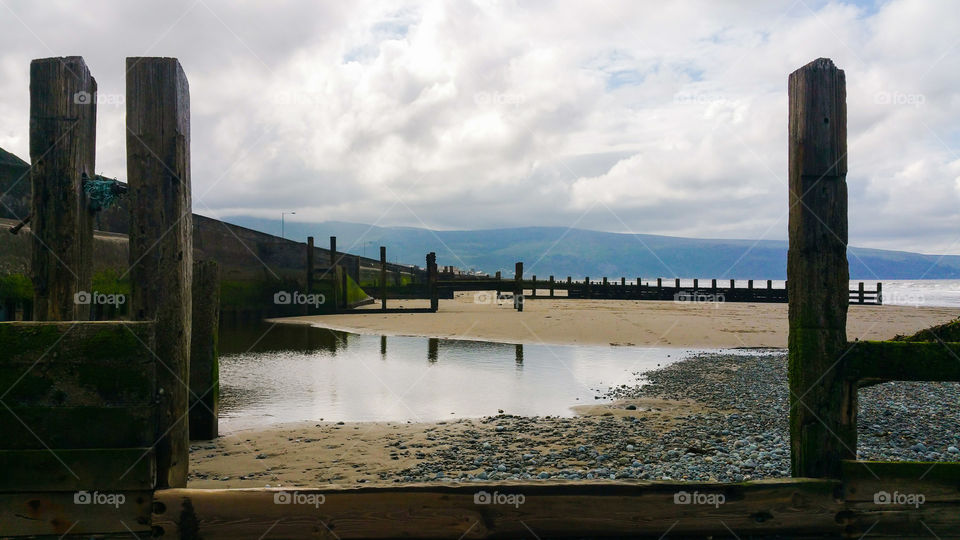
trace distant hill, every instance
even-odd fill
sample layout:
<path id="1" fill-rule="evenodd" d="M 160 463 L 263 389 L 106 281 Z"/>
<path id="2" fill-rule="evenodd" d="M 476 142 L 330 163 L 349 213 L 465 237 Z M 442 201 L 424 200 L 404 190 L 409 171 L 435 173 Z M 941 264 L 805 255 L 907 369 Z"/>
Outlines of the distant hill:
<path id="1" fill-rule="evenodd" d="M 665 277 L 737 279 L 785 279 L 787 243 L 782 241 L 699 239 L 640 234 L 635 235 L 556 227 L 534 227 L 462 231 L 433 231 L 428 229 L 407 227 L 380 227 L 343 222 L 302 223 L 286 221 L 285 238 L 302 241 L 308 236 L 314 236 L 317 245 L 326 247 L 330 235 L 338 236 L 338 249 L 375 258 L 380 245 L 387 246 L 389 260 L 422 265 L 426 252 L 436 251 L 439 265 L 451 265 L 493 273 L 498 270 L 512 276 L 516 261 L 525 262 L 525 272 L 544 278 L 551 274 L 559 278 L 572 277 Z M 960 279 L 960 255 L 942 256 L 852 247 L 848 250 L 851 279 Z M 224 218 L 227 222 L 274 234 L 280 234 L 280 220 L 235 216 Z"/>

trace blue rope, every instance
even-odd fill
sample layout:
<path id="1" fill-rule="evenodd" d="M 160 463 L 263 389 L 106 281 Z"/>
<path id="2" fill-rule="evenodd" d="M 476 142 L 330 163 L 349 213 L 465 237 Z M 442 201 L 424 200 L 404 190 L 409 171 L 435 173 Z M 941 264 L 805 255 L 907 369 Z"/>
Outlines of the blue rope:
<path id="1" fill-rule="evenodd" d="M 98 211 L 108 209 L 119 199 L 123 191 L 117 181 L 97 177 L 93 179 L 86 179 L 83 183 L 83 188 L 89 199 L 89 205 L 91 210 Z"/>

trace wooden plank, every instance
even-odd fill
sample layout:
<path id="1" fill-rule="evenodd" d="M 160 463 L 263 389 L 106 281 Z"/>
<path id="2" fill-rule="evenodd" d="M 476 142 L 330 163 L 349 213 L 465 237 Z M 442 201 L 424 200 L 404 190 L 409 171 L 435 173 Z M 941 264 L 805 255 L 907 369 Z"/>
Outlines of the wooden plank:
<path id="1" fill-rule="evenodd" d="M 129 184 L 130 232 L 129 236 L 130 280 L 132 284 L 131 315 L 135 320 L 156 320 L 156 356 L 167 367 L 157 371 L 158 384 L 164 396 L 158 422 L 157 460 L 160 486 L 185 486 L 187 476 L 189 439 L 187 415 L 189 404 L 189 367 L 192 307 L 191 284 L 193 265 L 190 152 L 190 117 L 189 86 L 183 70 L 176 58 L 139 57 L 126 59 L 127 172 Z"/>
<path id="2" fill-rule="evenodd" d="M 960 463 L 952 462 L 890 462 L 845 460 L 842 465 L 845 500 L 853 502 L 873 502 L 882 507 L 912 506 L 935 502 L 940 503 L 960 503 Z"/>
<path id="3" fill-rule="evenodd" d="M 13 450 L 57 448 L 85 449 L 96 448 L 122 448 L 151 446 L 155 438 L 155 406 L 149 405 L 128 407 L 20 407 L 0 408 L 0 432 L 2 436 L 0 447 Z"/>
<path id="4" fill-rule="evenodd" d="M 176 489 L 157 491 L 153 526 L 166 537 L 197 536 L 205 538 L 259 539 L 269 527 L 271 537 L 311 537 L 319 534 L 346 538 L 480 538 L 503 537 L 564 537 L 626 535 L 633 536 L 692 535 L 748 535 L 780 533 L 813 534 L 837 533 L 836 515 L 843 509 L 836 497 L 840 482 L 790 479 L 737 484 L 633 482 L 521 484 L 508 483 L 443 486 L 434 485 L 385 488 L 284 490 L 280 489 L 229 490 Z M 495 496 L 499 504 L 483 504 Z M 683 504 L 693 499 L 703 504 Z"/>
<path id="5" fill-rule="evenodd" d="M 155 455 L 151 448 L 103 448 L 99 449 L 0 450 L 0 492 L 25 491 L 126 490 L 148 490 L 154 488 L 155 470 Z"/>
<path id="6" fill-rule="evenodd" d="M 789 75 L 789 238 L 788 261 L 789 332 L 790 414 L 792 474 L 801 477 L 839 477 L 841 459 L 854 459 L 856 446 L 856 384 L 842 377 L 835 365 L 846 348 L 846 319 L 848 307 L 849 272 L 847 259 L 846 112 L 845 76 L 829 59 L 820 58 Z"/>
<path id="7" fill-rule="evenodd" d="M 872 383 L 890 381 L 921 381 L 960 382 L 960 343 L 916 342 L 872 341 L 849 342 L 849 349 L 843 357 L 842 374 L 847 379 Z"/>
<path id="8" fill-rule="evenodd" d="M 140 533 L 140 537 L 149 536 L 152 505 L 152 491 L 88 492 L 84 493 L 70 492 L 0 493 L 0 536 L 32 536 L 51 535 L 55 537 L 72 538 L 82 535 L 96 535 L 101 538 L 112 533 L 118 533 L 113 538 L 134 538 L 132 533 Z"/>
<path id="9" fill-rule="evenodd" d="M 90 322 L 62 323 L 9 322 L 0 324 L 0 390 L 7 406 L 118 406 L 151 404 L 155 399 L 156 363 L 150 349 L 154 344 L 153 323 Z"/>
<path id="10" fill-rule="evenodd" d="M 82 177 L 95 178 L 96 98 L 97 84 L 81 56 L 32 60 L 30 67 L 30 143 L 32 196 L 30 225 L 32 233 L 31 277 L 34 288 L 34 315 L 37 320 L 87 320 L 90 314 L 90 304 L 75 301 L 75 294 L 91 291 L 93 236 L 93 213 L 88 206 L 88 198 L 83 189 Z"/>
<path id="11" fill-rule="evenodd" d="M 190 374 L 189 383 L 190 388 L 189 431 L 191 440 L 209 440 L 218 437 L 219 387 L 219 368 L 218 349 L 220 290 L 220 270 L 216 261 L 194 261 L 192 284 L 191 348 L 189 370 Z"/>

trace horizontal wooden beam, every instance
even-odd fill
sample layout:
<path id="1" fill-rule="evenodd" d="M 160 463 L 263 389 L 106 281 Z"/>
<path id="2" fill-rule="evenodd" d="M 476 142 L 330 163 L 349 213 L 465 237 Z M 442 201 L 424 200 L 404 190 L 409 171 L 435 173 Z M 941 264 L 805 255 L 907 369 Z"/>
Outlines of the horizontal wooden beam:
<path id="1" fill-rule="evenodd" d="M 849 348 L 842 358 L 842 371 L 845 378 L 870 383 L 892 381 L 960 381 L 960 343 L 872 341 L 849 342 Z"/>
<path id="2" fill-rule="evenodd" d="M 116 490 L 148 490 L 155 488 L 155 456 L 152 448 L 135 448 L 109 449 L 0 450 L 0 492 L 39 491 Z M 109 425 L 102 429 L 110 429 Z"/>
<path id="3" fill-rule="evenodd" d="M 153 404 L 127 407 L 61 407 L 39 406 L 0 408 L 0 431 L 3 435 L 0 446 L 10 450 L 60 448 L 82 449 L 148 447 L 156 441 L 156 408 Z"/>
<path id="4" fill-rule="evenodd" d="M 120 538 L 149 537 L 152 500 L 152 491 L 136 491 L 86 492 L 38 492 L 0 493 L 0 533 L 3 537 L 14 536 L 40 536 L 54 538 L 66 536 L 70 538 L 94 535 L 98 538 Z M 113 533 L 117 536 L 106 536 Z"/>
<path id="5" fill-rule="evenodd" d="M 740 484 L 637 482 L 511 484 L 507 483 L 447 486 L 433 485 L 390 488 L 209 490 L 203 489 L 170 489 L 155 492 L 154 532 L 169 538 L 194 538 L 261 539 L 268 530 L 270 537 L 410 538 L 448 538 L 622 536 L 728 535 L 731 531 L 740 536 L 763 534 L 823 534 L 837 531 L 836 516 L 843 509 L 837 498 L 840 482 L 825 480 L 789 479 Z"/>

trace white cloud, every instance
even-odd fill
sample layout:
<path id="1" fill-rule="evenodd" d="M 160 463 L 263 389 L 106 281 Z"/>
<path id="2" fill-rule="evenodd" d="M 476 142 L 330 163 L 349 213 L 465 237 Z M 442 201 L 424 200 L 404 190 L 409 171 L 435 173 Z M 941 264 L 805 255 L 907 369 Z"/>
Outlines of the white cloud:
<path id="1" fill-rule="evenodd" d="M 4 0 L 0 19 L 0 146 L 27 158 L 28 66 L 31 58 L 82 53 L 104 92 L 123 94 L 124 56 L 178 56 L 191 82 L 194 184 L 200 213 L 249 213 L 270 217 L 295 209 L 297 219 L 354 221 L 455 228 L 571 224 L 598 229 L 701 236 L 785 238 L 786 228 L 786 82 L 789 71 L 825 55 L 847 71 L 852 244 L 929 251 L 947 249 L 960 235 L 957 120 L 960 113 L 960 4 L 930 0 L 894 0 L 876 5 L 786 0 L 760 3 L 677 2 L 650 4 L 625 0 L 596 3 L 483 1 L 322 3 L 293 0 L 267 3 L 190 0 L 151 4 L 90 0 L 80 12 L 73 3 Z M 125 177 L 123 107 L 99 108 L 98 170 Z"/>

